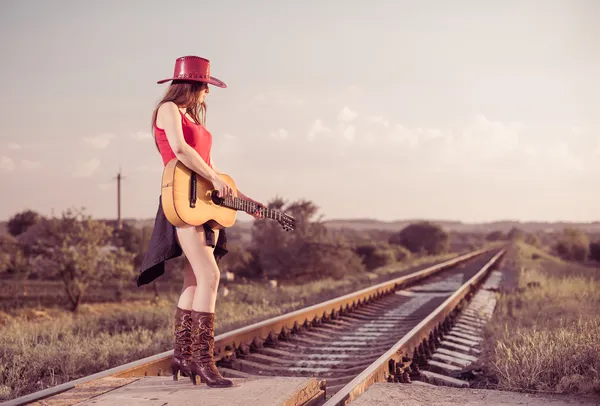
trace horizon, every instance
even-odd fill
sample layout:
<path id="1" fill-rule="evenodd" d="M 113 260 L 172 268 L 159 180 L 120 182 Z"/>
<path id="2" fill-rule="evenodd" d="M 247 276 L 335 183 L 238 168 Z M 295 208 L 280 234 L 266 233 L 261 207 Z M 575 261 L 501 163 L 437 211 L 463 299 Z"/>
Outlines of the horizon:
<path id="1" fill-rule="evenodd" d="M 480 225 L 500 223 L 515 223 L 526 224 L 537 223 L 552 224 L 561 223 L 581 225 L 591 225 L 600 224 L 600 220 L 581 221 L 557 220 L 550 221 L 540 220 L 528 220 L 506 219 L 501 219 L 485 221 L 464 221 L 452 219 L 434 218 L 402 218 L 390 220 L 382 220 L 374 218 L 361 217 L 351 218 L 327 218 L 323 217 L 323 222 L 370 222 L 391 224 L 393 223 L 416 222 L 423 221 L 435 223 L 456 223 L 466 225 Z M 239 216 L 234 223 L 253 223 L 255 219 L 239 211 Z M 122 222 L 149 221 L 154 221 L 154 216 L 145 218 L 127 217 L 122 217 Z M 117 217 L 96 217 L 92 216 L 93 219 L 101 221 L 117 221 Z M 0 219 L 0 223 L 7 223 L 11 218 Z M 60 217 L 55 212 L 54 217 Z"/>
<path id="2" fill-rule="evenodd" d="M 123 167 L 122 218 L 150 219 L 156 215 L 163 166 L 149 131 L 150 113 L 168 85 L 155 82 L 171 75 L 176 57 L 195 54 L 211 60 L 211 74 L 227 83 L 228 89 L 212 87 L 208 99 L 208 129 L 213 135 L 213 156 L 216 166 L 230 174 L 244 193 L 264 203 L 279 195 L 289 202 L 302 199 L 313 201 L 326 221 L 373 218 L 384 223 L 419 218 L 475 224 L 501 221 L 591 223 L 599 221 L 600 191 L 595 185 L 600 175 L 600 53 L 599 3 L 591 0 L 485 4 L 465 0 L 449 4 L 443 1 L 380 3 L 378 7 L 360 2 L 283 4 L 266 0 L 250 5 L 221 2 L 208 9 L 195 2 L 183 0 L 172 8 L 165 0 L 85 3 L 63 0 L 46 3 L 13 0 L 0 3 L 1 93 L 3 132 L 0 142 L 0 186 L 6 191 L 0 211 L 3 222 L 27 208 L 46 216 L 82 205 L 93 218 L 117 218 L 115 175 Z M 241 212 L 238 221 L 253 219 Z"/>

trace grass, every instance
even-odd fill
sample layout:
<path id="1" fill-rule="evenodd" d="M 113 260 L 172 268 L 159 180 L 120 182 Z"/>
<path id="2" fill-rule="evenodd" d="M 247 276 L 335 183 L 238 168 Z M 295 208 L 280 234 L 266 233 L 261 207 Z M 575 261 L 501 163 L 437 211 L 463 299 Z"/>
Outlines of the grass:
<path id="1" fill-rule="evenodd" d="M 79 311 L 74 314 L 59 307 L 42 307 L 20 306 L 0 312 L 0 401 L 11 399 L 164 351 L 172 348 L 172 322 L 177 296 L 169 291 L 173 291 L 172 287 L 165 287 L 167 293 L 161 293 L 161 299 L 157 301 L 152 300 L 152 289 L 147 289 L 147 298 L 142 298 L 138 294 L 121 303 L 90 303 L 81 305 Z M 227 283 L 228 295 L 219 295 L 216 308 L 216 335 L 221 333 L 345 294 L 378 282 L 403 275 L 455 256 L 457 254 L 446 254 L 439 256 L 423 257 L 381 268 L 359 277 L 336 280 L 327 278 L 306 283 L 282 285 L 274 288 L 265 283 Z M 29 295 L 35 299 L 35 291 L 47 298 L 57 286 L 50 284 L 50 292 L 45 292 L 41 282 L 32 284 Z"/>
<path id="2" fill-rule="evenodd" d="M 522 391 L 589 394 L 600 392 L 600 269 L 565 262 L 529 245 L 518 243 L 511 249 L 512 263 L 504 270 L 514 273 L 516 283 L 513 289 L 499 295 L 496 309 L 493 317 L 486 327 L 486 345 L 484 358 L 487 371 L 491 377 L 492 386 L 498 389 Z"/>

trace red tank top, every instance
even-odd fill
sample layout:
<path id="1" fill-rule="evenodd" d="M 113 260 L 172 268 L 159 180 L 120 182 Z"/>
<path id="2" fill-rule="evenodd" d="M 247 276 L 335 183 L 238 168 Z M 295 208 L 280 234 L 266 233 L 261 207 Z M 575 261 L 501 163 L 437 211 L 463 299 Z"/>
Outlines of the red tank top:
<path id="1" fill-rule="evenodd" d="M 203 126 L 195 123 L 189 119 L 178 109 L 180 113 L 184 138 L 187 144 L 194 148 L 209 166 L 211 166 L 210 157 L 212 142 L 212 134 Z M 154 127 L 156 140 L 164 165 L 176 157 L 169 143 L 164 130 L 160 128 L 154 122 Z"/>

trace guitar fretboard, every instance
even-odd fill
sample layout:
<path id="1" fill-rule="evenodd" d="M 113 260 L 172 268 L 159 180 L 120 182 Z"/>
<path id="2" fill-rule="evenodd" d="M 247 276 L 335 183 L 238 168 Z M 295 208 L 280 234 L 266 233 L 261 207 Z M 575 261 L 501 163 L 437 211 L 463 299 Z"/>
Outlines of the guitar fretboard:
<path id="1" fill-rule="evenodd" d="M 257 211 L 258 207 L 256 203 L 243 199 L 236 197 L 228 197 L 222 200 L 221 206 L 227 207 L 232 209 L 250 212 L 254 212 Z M 263 217 L 275 220 L 282 220 L 282 212 L 272 209 L 265 207 L 260 207 L 260 213 Z"/>

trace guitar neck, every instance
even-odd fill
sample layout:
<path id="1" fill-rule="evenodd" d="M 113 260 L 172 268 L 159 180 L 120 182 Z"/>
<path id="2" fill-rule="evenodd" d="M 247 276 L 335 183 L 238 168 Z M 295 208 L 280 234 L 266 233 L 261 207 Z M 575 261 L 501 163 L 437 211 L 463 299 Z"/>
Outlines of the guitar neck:
<path id="1" fill-rule="evenodd" d="M 229 197 L 222 200 L 221 206 L 236 210 L 250 212 L 255 211 L 258 207 L 254 202 L 236 197 Z M 280 220 L 282 215 L 280 211 L 272 209 L 265 207 L 260 207 L 260 213 L 263 217 L 275 220 Z"/>

